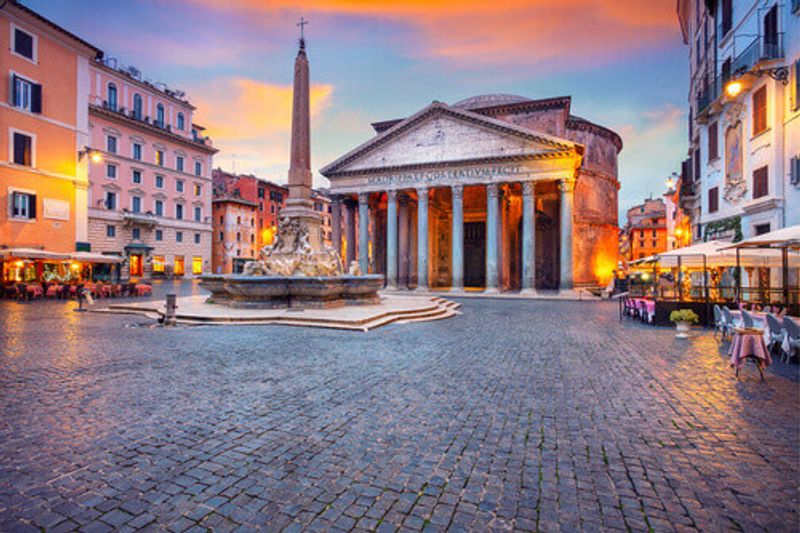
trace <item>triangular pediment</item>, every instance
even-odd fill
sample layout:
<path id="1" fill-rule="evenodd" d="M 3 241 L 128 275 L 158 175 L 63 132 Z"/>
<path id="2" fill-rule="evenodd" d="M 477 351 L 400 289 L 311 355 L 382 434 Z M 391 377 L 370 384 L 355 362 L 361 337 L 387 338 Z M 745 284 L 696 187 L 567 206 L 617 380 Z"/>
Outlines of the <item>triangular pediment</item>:
<path id="1" fill-rule="evenodd" d="M 440 103 L 435 103 L 401 122 L 322 169 L 324 176 L 388 168 L 511 157 L 520 157 L 567 152 L 575 149 L 574 143 L 522 128 L 518 126 L 466 111 L 453 108 Z"/>

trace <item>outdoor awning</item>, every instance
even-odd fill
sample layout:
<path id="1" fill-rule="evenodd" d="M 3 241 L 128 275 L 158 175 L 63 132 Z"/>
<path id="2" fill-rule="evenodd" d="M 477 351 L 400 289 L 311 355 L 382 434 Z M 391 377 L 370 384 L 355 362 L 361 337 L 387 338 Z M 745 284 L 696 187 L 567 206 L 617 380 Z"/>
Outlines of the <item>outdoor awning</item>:
<path id="1" fill-rule="evenodd" d="M 84 262 L 95 263 L 119 263 L 123 261 L 123 257 L 116 255 L 107 255 L 98 253 L 84 252 L 73 252 L 70 256 L 71 259 Z"/>
<path id="2" fill-rule="evenodd" d="M 675 268 L 679 266 L 689 268 L 700 268 L 733 267 L 737 266 L 737 254 L 731 243 L 720 241 L 707 241 L 657 254 L 654 258 L 645 258 L 638 261 L 649 263 L 657 262 L 660 268 Z M 776 249 L 766 249 L 740 248 L 738 264 L 743 267 L 760 267 L 781 268 L 783 264 L 782 250 Z M 789 255 L 789 267 L 800 267 L 800 254 L 792 252 Z"/>
<path id="3" fill-rule="evenodd" d="M 70 253 L 63 253 L 49 252 L 44 250 L 33 248 L 9 248 L 7 249 L 0 249 L 0 258 L 32 259 L 53 260 L 66 260 L 70 259 Z"/>
<path id="4" fill-rule="evenodd" d="M 786 247 L 800 249 L 800 225 L 796 225 L 783 228 L 747 239 L 731 245 L 727 248 L 752 248 L 771 247 L 782 248 Z"/>

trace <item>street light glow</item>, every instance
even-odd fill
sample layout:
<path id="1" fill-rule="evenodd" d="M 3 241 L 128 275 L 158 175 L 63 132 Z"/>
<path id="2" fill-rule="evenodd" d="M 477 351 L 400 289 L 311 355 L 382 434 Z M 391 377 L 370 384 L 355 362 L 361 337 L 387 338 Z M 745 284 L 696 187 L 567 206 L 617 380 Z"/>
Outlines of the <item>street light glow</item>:
<path id="1" fill-rule="evenodd" d="M 742 83 L 739 81 L 731 81 L 726 85 L 725 90 L 726 94 L 731 98 L 735 98 L 742 91 L 743 87 Z"/>

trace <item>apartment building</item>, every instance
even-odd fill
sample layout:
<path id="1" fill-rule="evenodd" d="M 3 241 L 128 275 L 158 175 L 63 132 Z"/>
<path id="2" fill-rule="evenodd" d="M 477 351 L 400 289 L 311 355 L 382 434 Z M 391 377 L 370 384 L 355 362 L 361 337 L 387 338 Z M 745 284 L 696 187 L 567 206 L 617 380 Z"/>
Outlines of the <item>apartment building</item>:
<path id="1" fill-rule="evenodd" d="M 622 245 L 621 251 L 624 258 L 630 262 L 663 252 L 668 250 L 667 205 L 661 198 L 648 198 L 641 204 L 628 209 L 626 224 L 622 231 L 621 241 Z"/>
<path id="2" fill-rule="evenodd" d="M 88 249 L 87 204 L 88 87 L 90 64 L 103 53 L 97 48 L 18 3 L 2 2 L 0 9 L 0 62 L 4 83 L 0 83 L 0 203 L 0 251 L 4 250 L 15 261 L 3 263 L 3 279 L 28 279 L 17 272 L 10 276 L 8 269 L 23 268 L 29 256 L 67 259 L 69 253 Z"/>
<path id="3" fill-rule="evenodd" d="M 212 201 L 213 210 L 214 228 L 212 244 L 212 268 L 214 273 L 220 274 L 241 273 L 245 263 L 258 258 L 256 218 L 257 212 L 257 204 L 235 195 L 216 196 Z"/>
<path id="4" fill-rule="evenodd" d="M 800 0 L 679 0 L 676 5 L 684 40 L 689 48 L 690 85 L 689 90 L 689 159 L 684 166 L 680 202 L 694 217 L 694 240 L 744 238 L 800 223 L 800 60 Z"/>
<path id="5" fill-rule="evenodd" d="M 88 77 L 88 94 L 89 127 L 92 152 L 89 174 L 90 182 L 88 215 L 90 240 L 94 251 L 120 254 L 127 258 L 122 277 L 193 276 L 212 271 L 211 257 L 212 241 L 212 157 L 217 151 L 202 133 L 202 127 L 193 123 L 194 108 L 181 92 L 144 80 L 137 69 L 119 67 L 111 60 L 90 62 Z"/>

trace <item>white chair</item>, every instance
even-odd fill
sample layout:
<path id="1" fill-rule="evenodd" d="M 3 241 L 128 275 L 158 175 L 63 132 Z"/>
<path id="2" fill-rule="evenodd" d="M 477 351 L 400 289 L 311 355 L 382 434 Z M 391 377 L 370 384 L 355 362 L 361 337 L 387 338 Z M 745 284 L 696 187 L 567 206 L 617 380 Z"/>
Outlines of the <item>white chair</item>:
<path id="1" fill-rule="evenodd" d="M 771 351 L 776 343 L 779 347 L 783 341 L 784 335 L 782 325 L 772 313 L 766 315 L 766 320 L 769 333 L 768 349 Z"/>
<path id="2" fill-rule="evenodd" d="M 784 350 L 786 361 L 787 361 L 800 352 L 800 327 L 793 320 L 788 317 L 784 317 L 783 321 L 783 325 L 788 337 L 789 352 Z"/>

